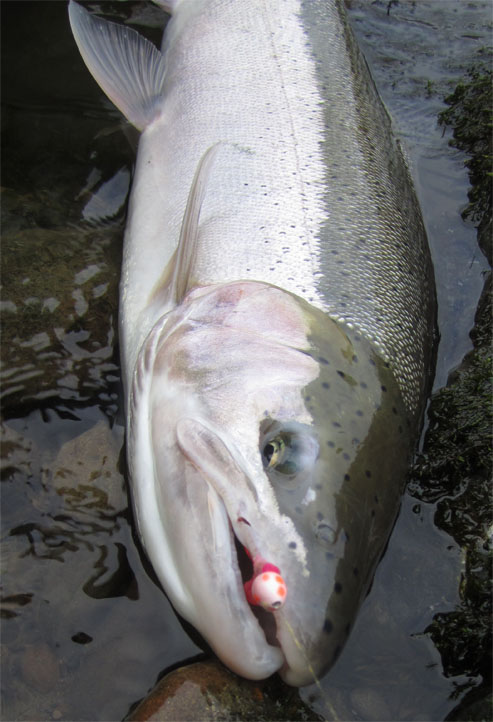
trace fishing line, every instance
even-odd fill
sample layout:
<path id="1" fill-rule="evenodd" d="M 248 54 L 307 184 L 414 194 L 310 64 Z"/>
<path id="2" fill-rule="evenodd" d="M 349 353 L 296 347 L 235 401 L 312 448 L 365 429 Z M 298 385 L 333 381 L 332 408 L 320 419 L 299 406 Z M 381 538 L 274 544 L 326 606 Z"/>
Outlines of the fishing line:
<path id="1" fill-rule="evenodd" d="M 328 710 L 334 722 L 341 722 L 334 707 L 321 685 L 319 679 L 315 673 L 312 666 L 307 657 L 301 644 L 296 637 L 292 628 L 288 621 L 284 618 L 284 622 L 299 652 L 301 653 L 305 660 L 307 667 L 312 675 L 315 683 Z"/>

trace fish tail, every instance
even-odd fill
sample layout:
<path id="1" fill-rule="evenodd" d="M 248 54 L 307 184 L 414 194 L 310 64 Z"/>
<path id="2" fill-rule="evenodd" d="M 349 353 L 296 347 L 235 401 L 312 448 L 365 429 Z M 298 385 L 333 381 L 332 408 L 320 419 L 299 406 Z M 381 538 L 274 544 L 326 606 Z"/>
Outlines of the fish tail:
<path id="1" fill-rule="evenodd" d="M 134 126 L 142 130 L 152 122 L 159 113 L 159 102 L 162 96 L 165 72 L 165 63 L 163 54 L 150 42 L 134 30 L 125 26 L 104 20 L 93 15 L 72 0 L 69 2 L 69 18 L 73 34 L 86 65 L 97 82 L 109 98 Z M 174 8 L 177 4 L 176 0 L 170 7 Z"/>

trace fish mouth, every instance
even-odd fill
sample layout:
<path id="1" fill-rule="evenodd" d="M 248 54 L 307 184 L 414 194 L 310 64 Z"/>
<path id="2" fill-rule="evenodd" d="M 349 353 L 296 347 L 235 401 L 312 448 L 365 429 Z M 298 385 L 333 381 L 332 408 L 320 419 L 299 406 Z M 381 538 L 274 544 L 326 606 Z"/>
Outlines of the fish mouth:
<path id="1" fill-rule="evenodd" d="M 235 647 L 238 660 L 233 660 L 229 652 L 226 664 L 243 676 L 260 679 L 269 676 L 284 666 L 286 661 L 282 646 L 277 637 L 277 627 L 275 614 L 249 604 L 243 584 L 251 579 L 254 573 L 253 559 L 263 552 L 265 546 L 253 519 L 249 519 L 240 508 L 247 505 L 240 501 L 241 496 L 234 489 L 245 489 L 245 471 L 239 467 L 228 446 L 206 422 L 193 418 L 181 418 L 177 425 L 177 439 L 182 451 L 209 487 L 208 500 L 213 532 L 212 547 L 208 562 L 209 572 L 220 595 L 225 595 L 227 599 L 224 614 L 232 614 L 239 620 L 238 643 Z M 229 548 L 228 554 L 221 553 L 229 568 L 218 568 L 218 550 Z M 221 646 L 215 646 L 213 638 L 208 640 L 221 658 Z M 243 658 L 248 647 L 253 658 L 248 661 Z M 257 677 L 252 670 L 258 663 L 253 660 L 258 660 L 259 668 Z M 244 667 L 248 667 L 250 672 L 245 674 Z M 242 638 L 244 649 L 239 645 Z M 248 634 L 252 639 L 246 641 Z"/>
<path id="2" fill-rule="evenodd" d="M 244 589 L 244 585 L 251 580 L 254 574 L 254 569 L 250 553 L 239 539 L 230 520 L 231 528 L 233 534 L 237 560 L 243 586 L 242 594 L 245 594 L 245 599 L 251 612 L 257 620 L 265 636 L 267 645 L 277 647 L 282 650 L 281 645 L 277 637 L 277 624 L 273 613 L 266 610 L 259 606 L 248 603 Z M 236 522 L 249 524 L 245 518 L 241 517 Z"/>

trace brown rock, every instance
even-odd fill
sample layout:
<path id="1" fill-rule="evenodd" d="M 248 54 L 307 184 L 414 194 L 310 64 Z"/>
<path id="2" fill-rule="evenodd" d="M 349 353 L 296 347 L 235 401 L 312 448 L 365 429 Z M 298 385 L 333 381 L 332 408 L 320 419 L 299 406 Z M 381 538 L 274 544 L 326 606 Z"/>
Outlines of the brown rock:
<path id="1" fill-rule="evenodd" d="M 201 722 L 237 720 L 271 720 L 317 720 L 323 719 L 301 701 L 297 688 L 288 687 L 275 675 L 269 679 L 256 682 L 243 679 L 230 672 L 218 660 L 208 660 L 177 669 L 163 678 L 140 704 L 126 718 L 126 722 Z"/>
<path id="2" fill-rule="evenodd" d="M 23 654 L 21 664 L 23 678 L 30 687 L 40 692 L 46 693 L 53 688 L 58 681 L 59 677 L 59 666 L 56 658 L 49 646 L 45 643 L 39 643 L 26 648 Z"/>
<path id="3" fill-rule="evenodd" d="M 262 702 L 263 695 L 258 683 L 246 681 L 237 677 L 216 661 L 196 663 L 176 670 L 165 676 L 139 705 L 127 719 L 134 722 L 172 720 L 177 722 L 190 721 L 228 720 L 236 717 L 239 709 L 246 705 L 250 707 Z"/>

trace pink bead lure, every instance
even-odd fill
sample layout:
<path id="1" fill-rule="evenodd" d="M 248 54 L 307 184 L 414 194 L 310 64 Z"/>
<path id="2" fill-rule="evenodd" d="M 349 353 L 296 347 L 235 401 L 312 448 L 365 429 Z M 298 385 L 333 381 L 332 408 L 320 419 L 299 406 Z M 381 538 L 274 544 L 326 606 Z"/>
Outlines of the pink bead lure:
<path id="1" fill-rule="evenodd" d="M 254 572 L 252 579 L 244 584 L 245 594 L 249 603 L 255 606 L 260 606 L 267 611 L 273 612 L 277 611 L 284 605 L 287 594 L 287 587 L 281 575 L 279 568 L 272 564 L 258 557 L 253 560 Z"/>

